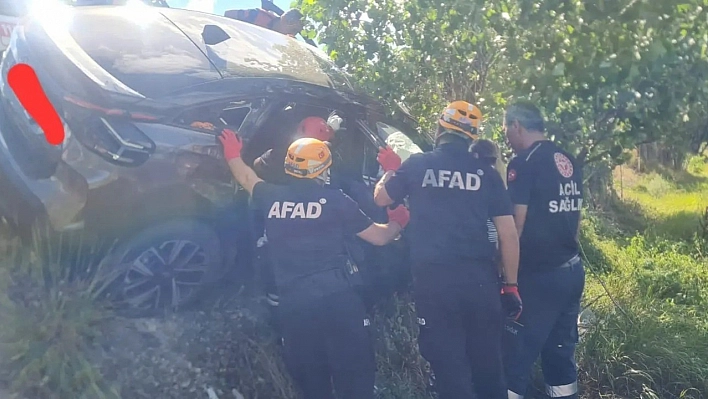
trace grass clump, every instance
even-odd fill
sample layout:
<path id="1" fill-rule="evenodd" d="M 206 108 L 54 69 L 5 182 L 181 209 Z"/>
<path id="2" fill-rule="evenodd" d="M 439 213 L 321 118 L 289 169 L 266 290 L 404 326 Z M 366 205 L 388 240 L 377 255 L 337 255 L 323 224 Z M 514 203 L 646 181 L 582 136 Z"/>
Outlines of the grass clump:
<path id="1" fill-rule="evenodd" d="M 9 383 L 12 392 L 26 398 L 59 399 L 107 399 L 120 398 L 119 392 L 104 381 L 100 372 L 88 354 L 95 352 L 96 341 L 100 336 L 100 324 L 111 315 L 103 308 L 92 294 L 92 280 L 70 279 L 72 269 L 57 259 L 37 251 L 38 245 L 30 250 L 25 250 L 17 246 L 0 255 L 0 355 L 1 378 Z"/>

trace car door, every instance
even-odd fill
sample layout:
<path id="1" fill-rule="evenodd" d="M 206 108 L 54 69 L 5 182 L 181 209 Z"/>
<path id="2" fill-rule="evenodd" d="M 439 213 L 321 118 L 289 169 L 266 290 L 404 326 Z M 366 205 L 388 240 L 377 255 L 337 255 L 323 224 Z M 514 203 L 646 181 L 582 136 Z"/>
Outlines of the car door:
<path id="1" fill-rule="evenodd" d="M 403 129 L 396 127 L 395 122 L 380 117 L 378 118 L 360 119 L 356 121 L 357 129 L 367 138 L 362 161 L 362 176 L 372 198 L 375 185 L 384 173 L 376 159 L 380 148 L 388 145 L 405 161 L 411 154 L 423 152 L 422 148 L 416 144 L 411 136 L 425 145 L 425 138 L 413 136 L 412 132 L 405 133 Z M 400 237 L 388 245 L 381 247 L 370 247 L 367 251 L 367 262 L 372 270 L 369 270 L 373 293 L 378 298 L 406 288 L 410 282 L 410 272 L 411 262 L 408 243 L 405 230 Z"/>

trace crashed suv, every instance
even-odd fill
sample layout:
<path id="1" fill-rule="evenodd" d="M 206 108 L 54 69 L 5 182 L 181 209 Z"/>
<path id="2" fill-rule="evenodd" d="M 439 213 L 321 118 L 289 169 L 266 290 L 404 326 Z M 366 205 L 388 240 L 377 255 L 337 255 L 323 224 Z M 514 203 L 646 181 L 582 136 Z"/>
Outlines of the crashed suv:
<path id="1" fill-rule="evenodd" d="M 338 165 L 370 188 L 380 172 L 376 159 L 377 147 L 388 143 L 403 150 L 402 156 L 425 149 L 429 143 L 411 129 L 385 117 L 381 104 L 359 93 L 320 49 L 259 27 L 215 15 L 178 9 L 132 5 L 122 6 L 56 7 L 29 17 L 16 27 L 1 63 L 0 150 L 0 210 L 24 239 L 30 236 L 32 226 L 45 223 L 55 233 L 79 231 L 90 237 L 118 238 L 118 243 L 102 260 L 101 270 L 109 270 L 112 297 L 129 308 L 147 311 L 172 306 L 182 306 L 194 300 L 210 284 L 222 279 L 228 271 L 251 266 L 260 232 L 253 231 L 247 193 L 233 181 L 216 135 L 225 127 L 239 131 L 245 141 L 244 158 L 249 163 L 269 148 L 285 144 L 299 121 L 308 116 L 327 117 L 334 112 L 346 121 L 347 128 L 338 132 L 338 147 L 346 149 Z M 19 62 L 31 65 L 65 126 L 65 139 L 58 147 L 48 144 L 41 129 L 24 109 L 7 83 L 8 70 Z M 366 263 L 375 268 L 394 259 L 404 259 L 405 239 L 367 254 Z"/>

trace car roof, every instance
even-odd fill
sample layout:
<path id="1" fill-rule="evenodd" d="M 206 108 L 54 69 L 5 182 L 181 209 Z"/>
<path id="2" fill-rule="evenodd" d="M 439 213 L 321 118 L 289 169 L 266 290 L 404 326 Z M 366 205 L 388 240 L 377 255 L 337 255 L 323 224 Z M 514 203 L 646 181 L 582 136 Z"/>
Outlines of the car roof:
<path id="1" fill-rule="evenodd" d="M 321 50 L 292 38 L 264 28 L 228 18 L 196 11 L 144 6 L 84 6 L 72 7 L 68 31 L 69 35 L 56 35 L 53 40 L 67 54 L 85 53 L 83 57 L 71 56 L 74 62 L 80 63 L 84 70 L 101 68 L 100 75 L 110 75 L 132 91 L 142 96 L 155 99 L 165 97 L 174 91 L 224 78 L 251 77 L 271 77 L 298 81 L 344 91 L 356 91 L 347 77 Z M 208 46 L 201 34 L 208 25 L 211 30 L 217 30 L 225 40 Z M 50 36 L 57 30 L 46 30 Z"/>

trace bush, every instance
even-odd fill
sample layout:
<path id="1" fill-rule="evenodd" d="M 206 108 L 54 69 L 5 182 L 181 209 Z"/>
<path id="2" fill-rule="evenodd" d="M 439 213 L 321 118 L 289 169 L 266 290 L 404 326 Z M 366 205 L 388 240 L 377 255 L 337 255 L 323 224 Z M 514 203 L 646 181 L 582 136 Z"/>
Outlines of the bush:
<path id="1" fill-rule="evenodd" d="M 691 157 L 686 161 L 686 170 L 690 173 L 698 175 L 702 174 L 708 166 L 708 158 L 704 155 L 695 155 Z"/>
<path id="2" fill-rule="evenodd" d="M 648 175 L 643 185 L 637 188 L 641 191 L 645 191 L 651 195 L 657 197 L 663 196 L 676 189 L 675 187 L 663 177 L 657 173 L 653 173 Z"/>
<path id="3" fill-rule="evenodd" d="M 100 324 L 111 315 L 102 308 L 92 293 L 92 280 L 69 279 L 73 269 L 61 263 L 60 257 L 45 256 L 52 253 L 38 251 L 39 244 L 30 250 L 5 253 L 0 260 L 0 349 L 0 365 L 3 379 L 11 382 L 11 390 L 29 398 L 62 399 L 66 398 L 87 399 L 120 398 L 119 392 L 104 381 L 100 372 L 88 355 L 96 345 L 95 341 L 100 335 Z"/>

